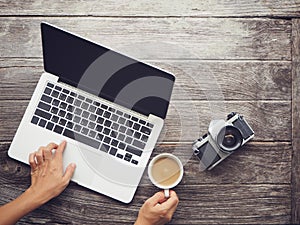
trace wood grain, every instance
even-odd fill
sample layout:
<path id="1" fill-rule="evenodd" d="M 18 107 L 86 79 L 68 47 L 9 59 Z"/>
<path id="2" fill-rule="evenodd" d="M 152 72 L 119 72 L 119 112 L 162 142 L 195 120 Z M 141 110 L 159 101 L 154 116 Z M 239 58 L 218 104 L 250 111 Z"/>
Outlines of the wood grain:
<path id="1" fill-rule="evenodd" d="M 149 60 L 144 62 L 146 62 L 163 69 L 171 72 L 177 77 L 172 95 L 172 100 L 216 100 L 220 99 L 229 100 L 291 100 L 291 63 L 285 61 L 271 62 L 249 61 L 207 61 L 195 60 L 191 61 L 187 60 L 161 60 L 159 61 Z M 0 93 L 1 91 L 0 100 L 13 100 L 22 99 L 26 100 L 30 99 L 37 82 L 43 71 L 43 63 L 41 59 L 27 59 L 27 60 L 12 58 L 14 59 L 0 59 Z"/>
<path id="2" fill-rule="evenodd" d="M 290 220 L 290 186 L 277 184 L 273 185 L 264 184 L 260 185 L 246 185 L 242 184 L 230 185 L 209 185 L 180 185 L 175 189 L 180 199 L 178 207 L 170 224 L 253 224 L 254 222 L 258 224 L 288 224 Z M 71 183 L 67 189 L 58 197 L 31 213 L 27 216 L 20 220 L 20 224 L 30 224 L 34 223 L 41 224 L 127 224 L 133 224 L 136 218 L 139 208 L 147 198 L 153 195 L 158 190 L 154 187 L 140 187 L 132 203 L 128 205 L 117 202 L 104 196 L 88 190 Z M 18 187 L 0 186 L 1 195 L 0 204 L 7 202 L 10 198 L 14 198 L 25 189 Z"/>
<path id="3" fill-rule="evenodd" d="M 296 224 L 300 224 L 300 164 L 299 166 L 300 158 L 300 138 L 299 134 L 300 128 L 300 107 L 299 109 L 300 103 L 300 20 L 293 20 L 293 57 L 292 66 L 293 64 L 292 70 L 293 78 L 292 111 L 293 123 L 292 127 L 293 147 L 292 173 L 292 216 L 292 222 Z"/>
<path id="4" fill-rule="evenodd" d="M 255 140 L 258 141 L 291 141 L 291 119 L 289 114 L 291 110 L 290 102 L 286 101 L 255 101 L 251 102 L 247 101 L 227 101 L 221 102 L 217 101 L 213 102 L 203 101 L 172 101 L 170 105 L 169 111 L 166 119 L 164 128 L 160 136 L 159 141 L 169 142 L 170 141 L 180 142 L 185 141 L 192 141 L 206 133 L 211 119 L 224 119 L 229 112 L 234 111 L 241 113 L 247 120 L 256 133 Z M 9 101 L 0 101 L 0 135 L 1 133 L 0 141 L 11 141 L 14 135 L 28 104 L 28 101 L 14 101 L 14 105 Z"/>
<path id="5" fill-rule="evenodd" d="M 300 5 L 299 0 L 241 0 L 237 1 L 215 0 L 200 1 L 194 0 L 190 0 L 182 1 L 178 0 L 152 1 L 150 5 L 147 0 L 132 1 L 126 0 L 117 3 L 112 0 L 96 1 L 98 0 L 82 1 L 78 0 L 68 1 L 61 1 L 57 0 L 49 2 L 40 0 L 34 1 L 24 1 L 18 0 L 16 1 L 5 1 L 0 3 L 0 15 L 48 15 L 55 16 L 59 15 L 74 16 L 110 16 L 118 17 L 122 16 L 139 17 L 149 16 L 153 17 L 170 16 L 182 16 L 205 17 L 228 17 L 237 16 L 241 17 L 246 16 L 292 17 L 298 17 L 300 13 L 299 9 Z"/>
<path id="6" fill-rule="evenodd" d="M 59 17 L 55 18 L 47 17 L 13 17 L 5 18 L 0 18 L 0 42 L 4 44 L 0 52 L 0 57 L 42 57 L 40 34 L 40 24 L 43 20 L 49 22 L 89 39 L 131 56 L 142 59 L 196 59 L 238 59 L 291 60 L 291 21 L 279 19 L 262 19 L 226 18 L 222 19 L 210 18 L 87 18 Z"/>
<path id="7" fill-rule="evenodd" d="M 182 184 L 187 185 L 218 184 L 237 184 L 241 183 L 246 184 L 290 184 L 291 180 L 291 143 L 287 142 L 250 142 L 239 151 L 229 157 L 213 170 L 204 172 L 200 171 L 198 159 L 192 154 L 191 143 L 178 143 L 174 144 L 164 143 L 158 144 L 153 153 L 152 157 L 158 154 L 165 152 L 171 153 L 179 157 L 184 165 L 185 173 Z M 3 185 L 19 185 L 23 184 L 28 185 L 30 173 L 29 167 L 15 160 L 9 158 L 7 153 L 10 143 L 0 143 L 0 183 Z M 139 186 L 152 186 L 146 172 Z M 227 174 L 230 170 L 230 176 Z"/>

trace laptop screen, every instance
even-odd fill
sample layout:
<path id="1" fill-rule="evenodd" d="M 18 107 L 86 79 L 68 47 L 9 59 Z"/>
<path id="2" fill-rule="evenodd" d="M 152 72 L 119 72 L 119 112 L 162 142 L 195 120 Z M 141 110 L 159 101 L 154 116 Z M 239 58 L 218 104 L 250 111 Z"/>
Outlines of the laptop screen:
<path id="1" fill-rule="evenodd" d="M 166 115 L 175 79 L 173 75 L 128 57 L 104 47 L 47 24 L 41 23 L 44 64 L 44 68 L 46 72 L 53 74 L 59 77 L 59 81 L 63 82 L 133 110 L 146 115 L 153 114 L 164 119 Z"/>

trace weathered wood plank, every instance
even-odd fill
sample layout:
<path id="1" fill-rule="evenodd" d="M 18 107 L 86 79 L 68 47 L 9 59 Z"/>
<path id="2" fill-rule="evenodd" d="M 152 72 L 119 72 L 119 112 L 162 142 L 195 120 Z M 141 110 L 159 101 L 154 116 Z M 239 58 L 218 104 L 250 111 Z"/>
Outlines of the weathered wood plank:
<path id="1" fill-rule="evenodd" d="M 139 16 L 185 16 L 204 17 L 249 16 L 270 16 L 293 17 L 298 17 L 300 13 L 300 4 L 299 0 L 238 0 L 240 1 L 213 0 L 204 1 L 190 0 L 182 1 L 178 0 L 152 1 L 150 5 L 147 0 L 133 1 L 127 0 L 117 3 L 112 0 L 99 1 L 95 0 L 89 1 L 82 1 L 78 0 L 74 1 L 51 1 L 51 2 L 39 0 L 31 1 L 5 1 L 0 3 L 0 15 L 50 15 L 54 16 L 59 15 L 77 16 L 75 15 L 86 16 L 113 16 L 117 17 L 122 16 L 130 16 L 134 17 Z"/>
<path id="2" fill-rule="evenodd" d="M 184 141 L 191 141 L 198 138 L 207 132 L 208 126 L 211 119 L 224 119 L 229 112 L 234 111 L 238 112 L 245 116 L 245 117 L 256 133 L 255 140 L 260 141 L 272 141 L 276 140 L 281 141 L 291 141 L 291 118 L 290 114 L 291 110 L 291 105 L 289 101 L 255 101 L 251 102 L 247 101 L 177 101 L 171 101 L 169 111 L 166 120 L 165 126 L 160 136 L 160 141 L 173 141 L 177 142 Z M 24 113 L 28 103 L 28 101 L 14 101 L 15 105 L 10 102 L 12 101 L 0 101 L 0 141 L 10 141 L 13 137 Z"/>
<path id="3" fill-rule="evenodd" d="M 291 63 L 286 61 L 282 62 L 238 61 L 201 61 L 195 60 L 191 61 L 187 60 L 165 60 L 161 61 L 145 61 L 161 68 L 169 71 L 176 76 L 175 86 L 172 95 L 172 100 L 215 100 L 221 98 L 227 100 L 291 100 Z M 25 100 L 30 99 L 36 84 L 43 70 L 43 62 L 39 59 L 28 59 L 23 61 L 22 59 L 2 59 L 0 61 L 0 78 L 1 82 L 0 87 L 0 100 Z"/>
<path id="4" fill-rule="evenodd" d="M 209 18 L 91 18 L 74 18 L 58 17 L 54 18 L 48 17 L 13 17 L 5 18 L 0 18 L 0 40 L 1 46 L 0 57 L 42 57 L 40 34 L 40 22 L 45 21 L 49 22 L 87 38 L 137 58 L 146 59 L 170 58 L 175 59 L 189 58 L 204 59 L 254 59 L 291 60 L 291 45 L 290 41 L 291 31 L 291 21 L 278 19 L 239 19 L 229 18 L 225 19 Z"/>
<path id="5" fill-rule="evenodd" d="M 229 157 L 218 166 L 211 171 L 201 172 L 199 169 L 199 162 L 197 158 L 193 156 L 191 148 L 191 143 L 184 143 L 170 144 L 164 143 L 157 146 L 152 155 L 152 157 L 160 153 L 166 152 L 171 153 L 179 157 L 184 165 L 185 173 L 182 183 L 184 185 L 219 184 L 231 184 L 235 183 L 252 184 L 274 184 L 278 183 L 283 184 L 290 184 L 291 180 L 291 143 L 287 142 L 250 142 L 239 151 Z M 10 143 L 0 143 L 0 183 L 4 185 L 27 185 L 29 180 L 30 172 L 29 167 L 15 160 L 9 158 L 7 154 Z M 149 181 L 148 177 L 146 172 L 139 186 L 151 186 L 150 179 Z M 227 175 L 230 170 L 230 176 Z"/>
<path id="6" fill-rule="evenodd" d="M 293 120 L 292 131 L 293 148 L 292 171 L 292 222 L 296 224 L 300 224 L 300 163 L 299 165 L 300 159 L 300 138 L 299 134 L 300 128 L 300 20 L 296 19 L 298 20 L 293 20 L 293 43 L 292 47 L 293 53 L 292 70 L 293 82 L 292 105 L 292 116 Z"/>
<path id="7" fill-rule="evenodd" d="M 290 186 L 277 184 L 273 185 L 249 185 L 237 184 L 235 185 L 180 185 L 175 189 L 180 199 L 178 207 L 170 224 L 290 224 Z M 132 203 L 128 205 L 120 203 L 72 183 L 61 195 L 22 219 L 19 224 L 53 224 L 51 223 L 65 224 L 132 224 L 136 217 L 139 209 L 145 200 L 158 190 L 154 187 L 139 187 Z M 0 185 L 0 190 L 1 194 L 0 204 L 3 204 L 16 197 L 25 189 L 14 186 L 6 186 Z"/>

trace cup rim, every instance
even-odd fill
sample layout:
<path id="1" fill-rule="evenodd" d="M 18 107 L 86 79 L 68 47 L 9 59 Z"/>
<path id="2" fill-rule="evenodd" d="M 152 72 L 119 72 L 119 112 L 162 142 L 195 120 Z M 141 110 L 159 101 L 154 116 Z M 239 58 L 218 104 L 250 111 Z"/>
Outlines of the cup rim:
<path id="1" fill-rule="evenodd" d="M 178 157 L 170 153 L 162 153 L 157 155 L 150 161 L 150 162 L 148 166 L 148 176 L 153 185 L 154 185 L 159 188 L 164 189 L 170 189 L 178 185 L 181 181 L 183 177 L 184 171 L 182 163 Z M 180 168 L 180 174 L 177 180 L 172 185 L 166 186 L 161 185 L 156 182 L 153 178 L 151 173 L 151 169 L 155 161 L 156 161 L 160 158 L 162 158 L 163 157 L 168 157 L 173 159 L 176 161 Z"/>

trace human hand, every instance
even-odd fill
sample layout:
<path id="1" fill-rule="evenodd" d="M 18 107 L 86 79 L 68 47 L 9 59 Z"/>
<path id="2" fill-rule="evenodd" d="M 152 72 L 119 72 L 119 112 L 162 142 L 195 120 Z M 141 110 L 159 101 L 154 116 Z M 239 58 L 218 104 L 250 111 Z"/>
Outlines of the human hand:
<path id="1" fill-rule="evenodd" d="M 163 192 L 158 192 L 148 199 L 146 201 L 141 208 L 137 219 L 135 223 L 135 225 L 162 225 L 170 221 L 176 209 L 179 202 L 179 200 L 175 191 L 170 191 L 170 198 L 166 199 Z"/>
<path id="2" fill-rule="evenodd" d="M 53 198 L 59 195 L 66 187 L 69 183 L 73 175 L 75 168 L 76 167 L 74 163 L 69 164 L 64 173 L 63 168 L 63 163 L 62 159 L 64 150 L 66 145 L 66 141 L 64 141 L 59 145 L 52 143 L 49 144 L 45 147 L 40 147 L 38 151 L 30 154 L 29 159 L 31 170 L 31 185 L 28 190 L 32 195 L 35 200 L 41 204 L 43 204 Z M 51 153 L 54 148 L 55 152 Z"/>

